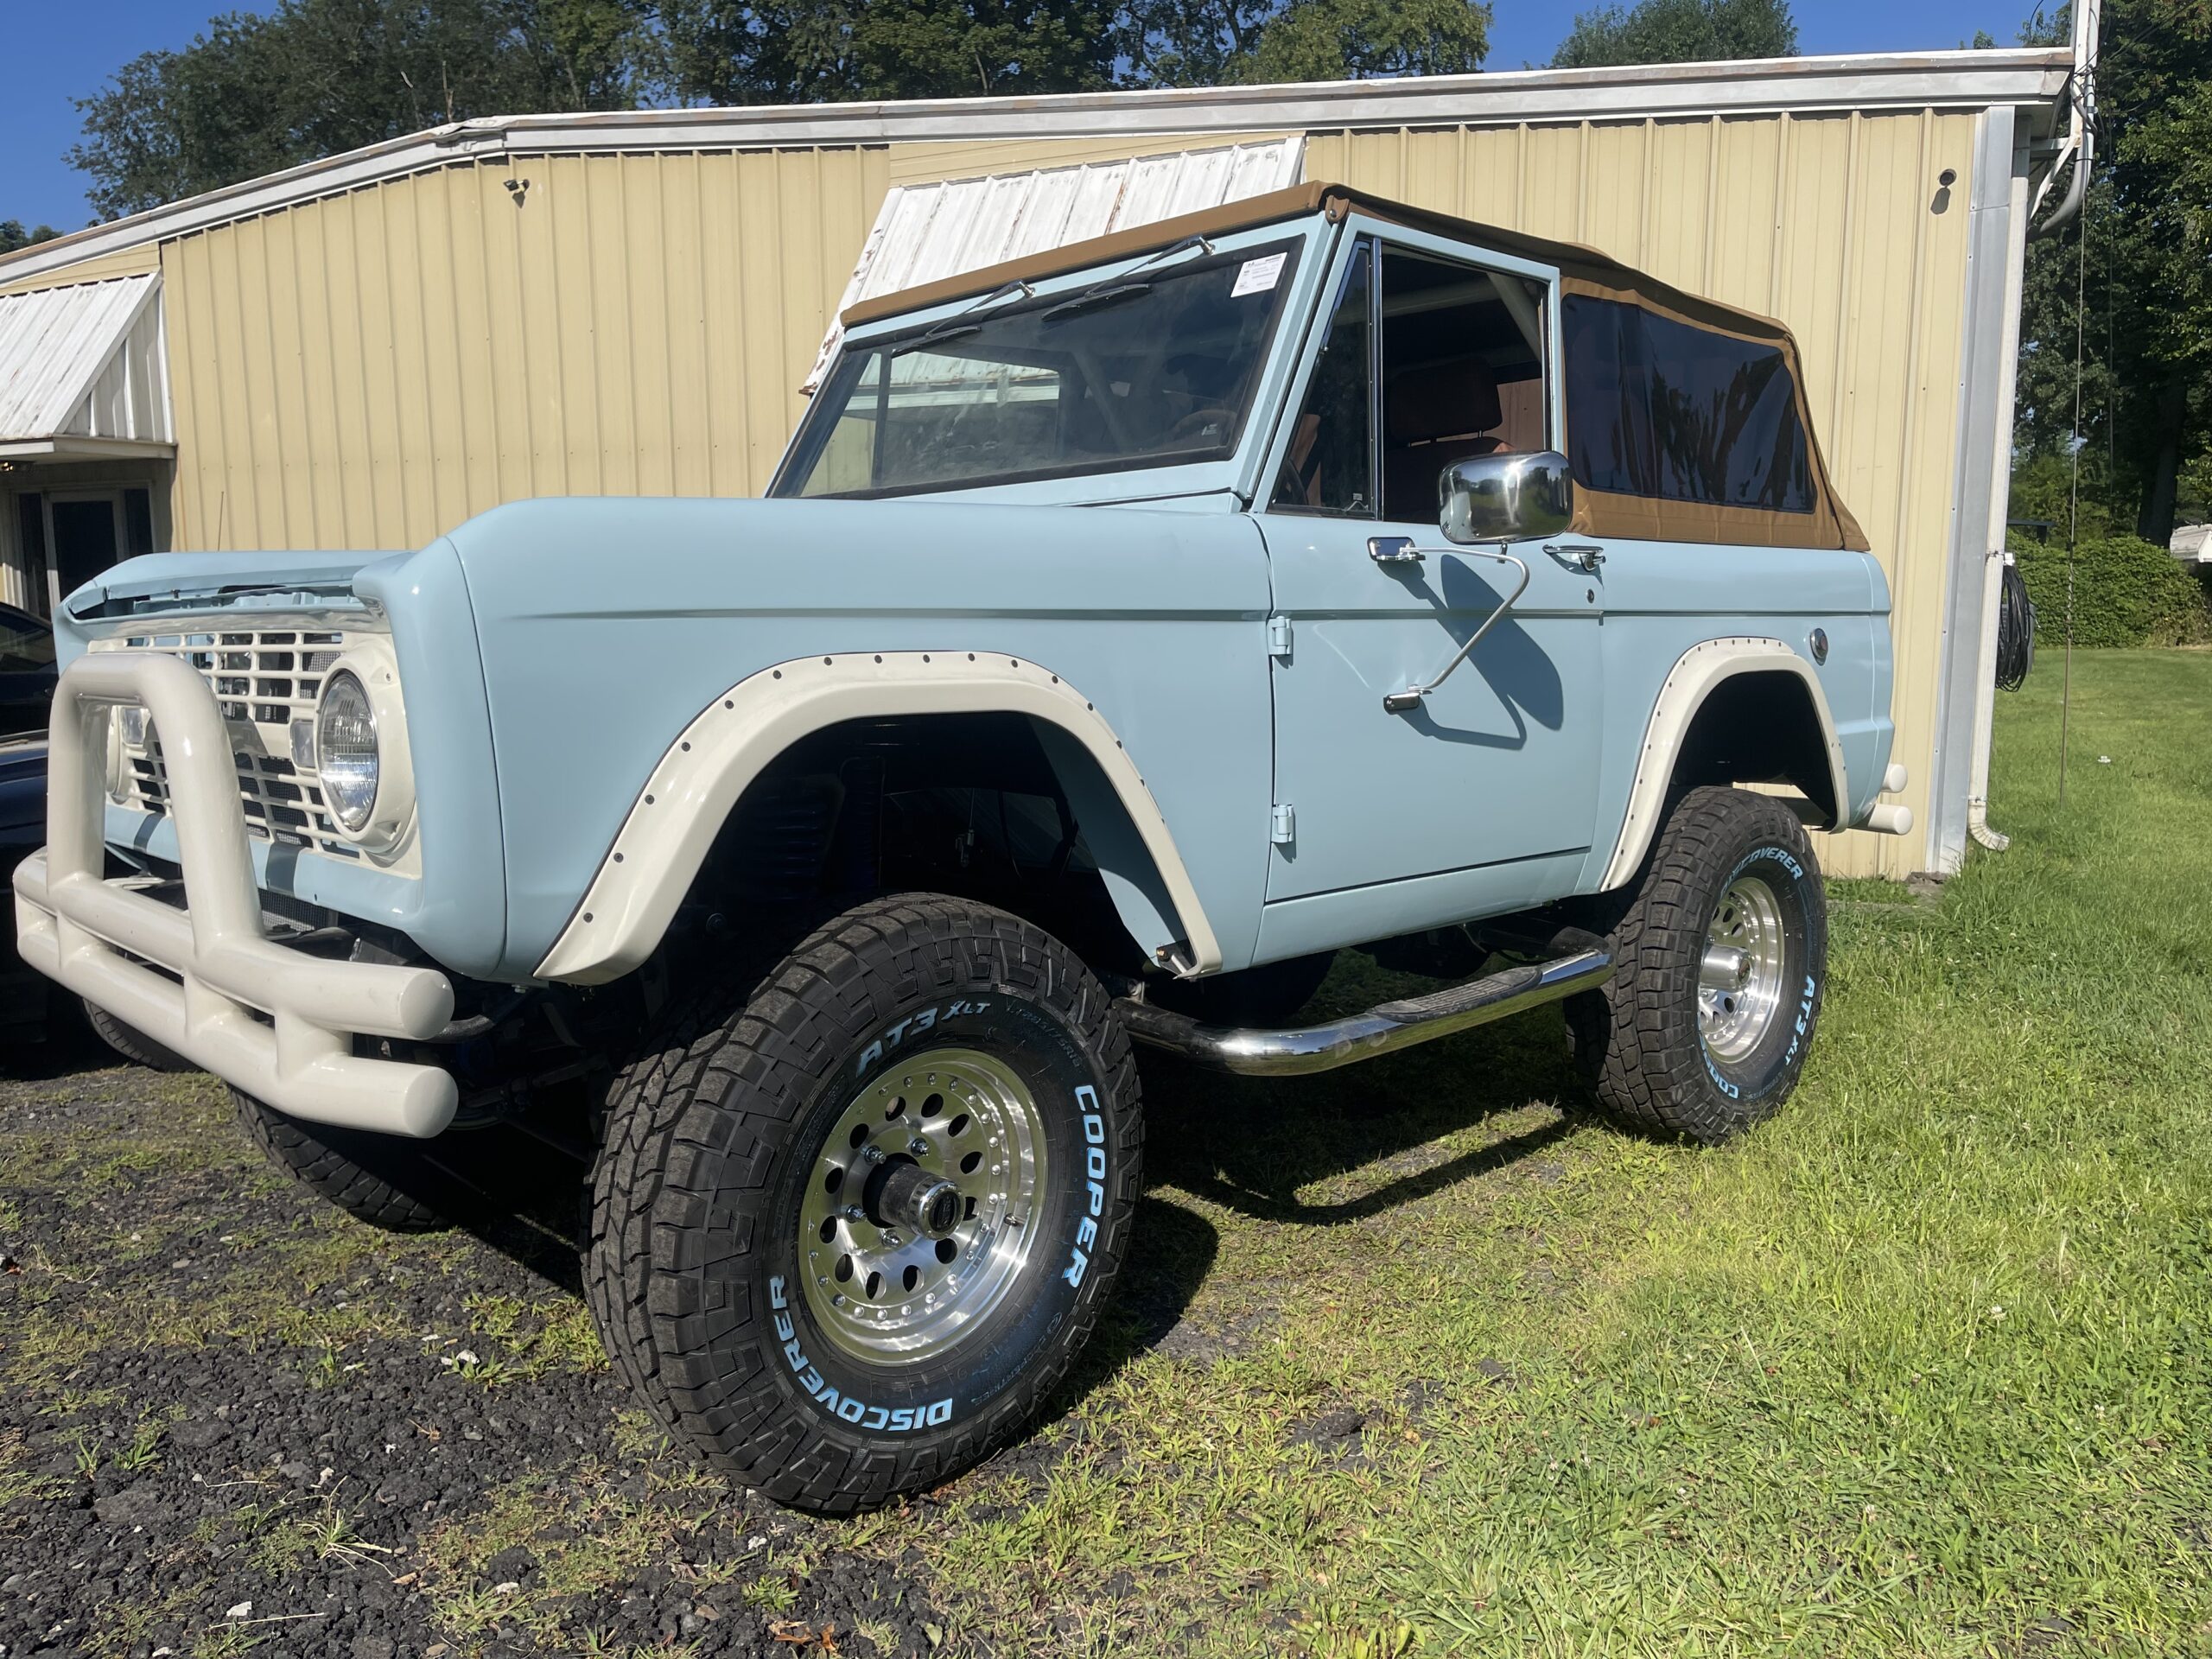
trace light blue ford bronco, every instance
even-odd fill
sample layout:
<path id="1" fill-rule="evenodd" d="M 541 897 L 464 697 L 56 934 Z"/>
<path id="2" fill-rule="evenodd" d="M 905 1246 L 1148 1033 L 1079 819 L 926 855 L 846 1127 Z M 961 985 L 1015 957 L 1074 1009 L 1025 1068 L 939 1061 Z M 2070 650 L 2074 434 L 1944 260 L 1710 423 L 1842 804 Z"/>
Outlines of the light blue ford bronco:
<path id="1" fill-rule="evenodd" d="M 173 554 L 131 560 L 70 597 L 60 616 L 48 846 L 16 874 L 22 953 L 137 1035 L 219 1076 L 271 1155 L 357 1216 L 421 1228 L 590 1173 L 585 1285 L 607 1348 L 663 1421 L 720 1470 L 791 1505 L 842 1513 L 938 1483 L 1014 1437 L 1076 1358 L 1128 1249 L 1141 1178 L 1139 1043 L 1190 1064 L 1268 1076 L 1335 1067 L 1558 1000 L 1597 1103 L 1651 1130 L 1717 1141 L 1772 1112 L 1806 1064 L 1824 988 L 1824 895 L 1805 825 L 1897 831 L 1885 580 L 1825 472 L 1789 334 L 1595 254 L 1314 184 L 963 276 L 856 308 L 766 500 L 574 499 L 504 505 L 414 553 Z M 1351 947 L 1450 981 L 1446 988 L 1314 1024 L 1297 1020 L 1336 952 Z"/>

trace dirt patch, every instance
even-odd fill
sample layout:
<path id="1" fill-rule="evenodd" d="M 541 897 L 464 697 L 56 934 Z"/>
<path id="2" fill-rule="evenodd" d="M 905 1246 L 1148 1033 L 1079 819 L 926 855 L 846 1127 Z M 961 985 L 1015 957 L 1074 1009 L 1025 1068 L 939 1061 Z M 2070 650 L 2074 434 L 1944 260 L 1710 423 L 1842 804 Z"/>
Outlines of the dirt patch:
<path id="1" fill-rule="evenodd" d="M 271 1653 L 359 1659 L 677 1649 L 690 1654 L 931 1654 L 948 1640 L 944 1622 L 908 1565 L 847 1547 L 852 1529 L 817 1525 L 728 1489 L 667 1444 L 608 1371 L 575 1294 L 573 1240 L 541 1217 L 486 1236 L 397 1239 L 350 1222 L 261 1164 L 211 1084 L 124 1070 L 61 1072 L 0 1090 L 0 1656 Z"/>

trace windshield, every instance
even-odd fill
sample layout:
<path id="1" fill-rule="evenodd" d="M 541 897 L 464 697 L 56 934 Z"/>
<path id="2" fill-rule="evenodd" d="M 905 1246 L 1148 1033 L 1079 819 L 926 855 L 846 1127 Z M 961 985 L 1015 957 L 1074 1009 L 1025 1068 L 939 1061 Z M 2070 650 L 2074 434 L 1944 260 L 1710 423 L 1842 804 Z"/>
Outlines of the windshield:
<path id="1" fill-rule="evenodd" d="M 41 620 L 10 607 L 0 607 L 0 672 L 34 672 L 54 665 L 57 658 L 52 626 Z"/>
<path id="2" fill-rule="evenodd" d="M 1234 454 L 1294 267 L 1295 246 L 1286 243 L 1104 278 L 1083 289 L 978 308 L 899 338 L 848 349 L 817 397 L 772 495 L 876 497 L 1222 459 Z"/>

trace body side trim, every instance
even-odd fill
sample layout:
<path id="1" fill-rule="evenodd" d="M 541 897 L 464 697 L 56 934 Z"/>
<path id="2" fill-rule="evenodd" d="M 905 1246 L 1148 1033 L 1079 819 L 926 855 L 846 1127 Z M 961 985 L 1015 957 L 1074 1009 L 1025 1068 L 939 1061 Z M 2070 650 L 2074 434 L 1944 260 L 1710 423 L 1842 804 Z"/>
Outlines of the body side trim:
<path id="1" fill-rule="evenodd" d="M 821 728 L 851 720 L 890 715 L 1017 713 L 1044 721 L 1082 744 L 1116 793 L 1159 873 L 1191 950 L 1191 970 L 1205 974 L 1220 967 L 1221 951 L 1164 817 L 1136 766 L 1096 707 L 1051 671 L 1016 658 L 964 651 L 906 651 L 795 659 L 759 671 L 711 702 L 671 744 L 652 772 L 569 925 L 535 972 L 543 980 L 602 983 L 636 968 L 656 949 L 728 815 L 759 774 L 795 741 Z M 1138 941 L 1151 952 L 1179 940 Z"/>
<path id="2" fill-rule="evenodd" d="M 1668 785 L 1685 735 L 1710 691 L 1721 682 L 1741 673 L 1779 671 L 1796 674 L 1805 683 L 1819 721 L 1828 760 L 1838 817 L 1831 828 L 1845 829 L 1851 800 L 1843 753 L 1821 685 L 1809 665 L 1785 643 L 1770 638 L 1731 637 L 1703 641 L 1679 658 L 1661 688 L 1640 748 L 1625 820 L 1598 890 L 1611 890 L 1628 880 L 1640 863 L 1656 830 Z"/>

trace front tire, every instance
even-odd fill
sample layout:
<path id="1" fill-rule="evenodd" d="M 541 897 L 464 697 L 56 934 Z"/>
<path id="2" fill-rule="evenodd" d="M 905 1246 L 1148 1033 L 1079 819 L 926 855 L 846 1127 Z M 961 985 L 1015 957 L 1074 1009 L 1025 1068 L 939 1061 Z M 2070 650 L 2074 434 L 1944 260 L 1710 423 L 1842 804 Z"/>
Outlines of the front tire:
<path id="1" fill-rule="evenodd" d="M 84 1010 L 92 1030 L 114 1052 L 129 1061 L 156 1071 L 173 1074 L 190 1072 L 199 1069 L 195 1065 L 87 999 L 82 999 Z"/>
<path id="2" fill-rule="evenodd" d="M 703 987 L 672 1012 L 614 1086 L 597 1172 L 585 1287 L 595 1321 L 619 1367 L 667 1427 L 722 1472 L 779 1502 L 817 1513 L 846 1514 L 938 1484 L 1010 1441 L 1066 1374 L 1090 1332 L 1125 1249 L 1141 1181 L 1142 1118 L 1130 1046 L 1103 986 L 1059 943 L 1008 913 L 946 897 L 906 895 L 864 903 L 817 930 L 758 986 Z"/>
<path id="3" fill-rule="evenodd" d="M 1796 816 L 1775 798 L 1709 785 L 1688 791 L 1673 810 L 1611 934 L 1616 972 L 1603 989 L 1571 999 L 1566 1008 L 1579 1064 L 1604 1108 L 1632 1124 L 1717 1145 L 1773 1114 L 1792 1093 L 1814 1039 L 1824 988 L 1827 941 L 1824 890 L 1809 842 Z"/>
<path id="4" fill-rule="evenodd" d="M 430 1141 L 296 1120 L 233 1088 L 230 1090 L 241 1124 L 274 1164 L 353 1217 L 391 1232 L 416 1233 L 438 1230 L 497 1213 L 502 1190 L 521 1190 L 520 1173 L 532 1166 L 528 1152 L 513 1145 L 508 1133 L 498 1128 L 448 1132 Z"/>

